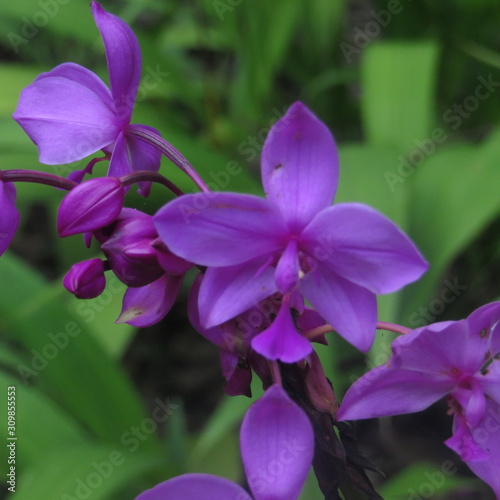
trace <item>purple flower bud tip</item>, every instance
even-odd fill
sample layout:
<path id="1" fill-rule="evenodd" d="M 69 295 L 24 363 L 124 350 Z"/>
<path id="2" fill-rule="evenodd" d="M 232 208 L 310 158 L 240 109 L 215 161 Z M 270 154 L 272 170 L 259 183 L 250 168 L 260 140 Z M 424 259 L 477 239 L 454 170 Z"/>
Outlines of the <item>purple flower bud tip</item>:
<path id="1" fill-rule="evenodd" d="M 92 259 L 80 262 L 72 266 L 66 275 L 63 280 L 63 284 L 66 289 L 80 299 L 89 299 L 97 297 L 104 291 L 106 284 L 104 273 L 104 262 L 98 258 Z"/>
<path id="2" fill-rule="evenodd" d="M 92 179 L 77 186 L 66 195 L 59 208 L 57 223 L 59 235 L 62 237 L 84 232 L 97 230 L 113 222 L 119 215 L 124 202 L 125 190 L 118 179 L 109 177 Z"/>

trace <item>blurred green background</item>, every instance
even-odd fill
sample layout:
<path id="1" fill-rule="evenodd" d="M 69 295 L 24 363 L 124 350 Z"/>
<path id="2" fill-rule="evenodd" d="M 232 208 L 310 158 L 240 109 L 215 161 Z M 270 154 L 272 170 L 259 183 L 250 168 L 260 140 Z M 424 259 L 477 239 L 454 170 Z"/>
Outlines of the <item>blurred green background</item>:
<path id="1" fill-rule="evenodd" d="M 213 188 L 262 194 L 259 178 L 259 154 L 268 129 L 296 99 L 304 101 L 333 131 L 341 153 L 341 176 L 337 201 L 367 202 L 393 219 L 413 238 L 432 266 L 422 281 L 380 301 L 380 319 L 414 327 L 438 320 L 463 318 L 478 306 L 500 298 L 500 2 L 496 0 L 273 0 L 108 0 L 101 5 L 132 25 L 139 38 L 143 56 L 143 79 L 133 121 L 154 126 L 188 158 Z M 62 194 L 46 187 L 18 185 L 18 205 L 22 214 L 21 226 L 11 250 L 0 259 L 0 405 L 5 415 L 7 386 L 17 387 L 17 493 L 9 496 L 5 482 L 0 495 L 18 500 L 132 500 L 140 491 L 174 475 L 189 471 L 215 473 L 242 482 L 238 445 L 239 422 L 250 401 L 242 397 L 225 399 L 216 350 L 189 328 L 185 312 L 187 283 L 174 311 L 160 325 L 139 331 L 113 322 L 119 312 L 123 286 L 111 278 L 106 293 L 92 301 L 78 301 L 62 290 L 61 278 L 72 263 L 97 255 L 97 250 L 87 250 L 78 236 L 60 241 L 55 234 L 55 214 Z M 62 175 L 84 165 L 39 166 L 36 148 L 11 119 L 20 91 L 38 75 L 67 60 L 83 64 L 107 80 L 103 47 L 85 0 L 27 0 L 1 2 L 0 14 L 0 169 L 41 169 Z M 372 478 L 385 499 L 432 498 L 489 499 L 493 496 L 442 443 L 451 433 L 451 423 L 441 403 L 420 414 L 358 424 L 362 449 L 388 476 Z M 382 334 L 366 359 L 338 338 L 319 350 L 327 372 L 339 394 L 368 368 L 385 361 L 389 337 Z M 154 189 L 147 201 L 131 193 L 128 204 L 152 214 L 169 199 L 163 189 Z M 187 178 L 164 159 L 162 172 L 187 191 L 195 190 Z M 312 476 L 300 499 L 322 500 Z M 7 472 L 7 447 L 0 446 L 0 471 L 3 482 Z M 6 443 L 6 420 L 0 426 L 0 438 Z M 259 382 L 254 384 L 254 396 L 259 395 Z"/>

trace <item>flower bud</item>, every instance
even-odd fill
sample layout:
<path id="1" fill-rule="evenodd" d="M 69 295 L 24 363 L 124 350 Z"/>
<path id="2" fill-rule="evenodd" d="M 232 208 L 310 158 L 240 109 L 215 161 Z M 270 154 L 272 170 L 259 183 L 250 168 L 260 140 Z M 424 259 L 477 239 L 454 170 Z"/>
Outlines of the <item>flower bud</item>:
<path id="1" fill-rule="evenodd" d="M 165 272 L 158 263 L 156 252 L 151 243 L 157 238 L 156 230 L 152 222 L 152 218 L 138 211 L 138 217 L 129 217 L 119 220 L 113 227 L 113 231 L 101 247 L 108 260 L 112 270 L 122 282 L 131 287 L 142 287 L 156 280 Z"/>
<path id="2" fill-rule="evenodd" d="M 80 299 L 90 299 L 98 296 L 104 291 L 106 284 L 104 273 L 104 262 L 98 258 L 83 261 L 73 265 L 63 279 L 63 284 L 66 289 Z"/>
<path id="3" fill-rule="evenodd" d="M 97 178 L 86 181 L 72 189 L 64 198 L 59 208 L 57 223 L 58 232 L 61 237 L 97 230 L 113 222 L 119 215 L 122 209 L 125 193 L 124 189 L 119 180 L 115 178 L 109 177 L 107 178 Z"/>

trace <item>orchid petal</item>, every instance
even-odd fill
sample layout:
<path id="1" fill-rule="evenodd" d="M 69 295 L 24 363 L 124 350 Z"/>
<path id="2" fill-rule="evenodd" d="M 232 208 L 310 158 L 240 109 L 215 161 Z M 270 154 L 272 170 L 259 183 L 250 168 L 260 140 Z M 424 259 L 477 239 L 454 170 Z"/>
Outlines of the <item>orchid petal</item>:
<path id="1" fill-rule="evenodd" d="M 139 45 L 136 37 L 131 28 L 122 20 L 104 10 L 99 3 L 94 1 L 91 6 L 94 19 L 102 37 L 105 48 L 111 88 L 115 108 L 121 122 L 125 124 L 129 123 L 140 80 L 141 66 L 141 57 Z"/>
<path id="2" fill-rule="evenodd" d="M 300 231 L 313 217 L 317 212 L 331 204 L 336 191 L 338 179 L 338 155 L 334 140 L 328 128 L 302 103 L 296 101 L 288 111 L 271 129 L 263 147 L 262 156 L 262 178 L 264 189 L 269 199 L 275 202 L 283 213 L 291 230 Z"/>
<path id="3" fill-rule="evenodd" d="M 51 77 L 60 77 L 77 83 L 86 87 L 99 97 L 104 104 L 106 104 L 114 113 L 114 106 L 111 92 L 104 82 L 94 73 L 88 69 L 72 62 L 60 64 L 50 71 L 41 74 L 34 80 L 37 81 Z"/>
<path id="4" fill-rule="evenodd" d="M 453 422 L 453 435 L 445 441 L 445 444 L 459 455 L 461 459 L 469 464 L 488 460 L 489 454 L 477 443 L 465 418 L 461 415 L 455 415 Z M 477 431 L 475 428 L 475 432 L 477 435 Z"/>
<path id="5" fill-rule="evenodd" d="M 379 213 L 367 206 L 354 203 L 344 203 L 322 210 L 303 231 L 301 248 L 312 257 L 346 279 L 377 294 L 391 293 L 416 280 L 427 270 L 428 265 L 409 238 L 400 231 L 395 224 Z"/>
<path id="6" fill-rule="evenodd" d="M 249 408 L 242 424 L 240 435 L 240 443 L 244 467 L 246 472 L 248 483 L 256 500 L 297 500 L 312 462 L 314 447 L 314 435 L 311 423 L 305 413 L 294 403 L 280 386 L 274 384 L 265 392 L 264 396 Z"/>
<path id="7" fill-rule="evenodd" d="M 213 267 L 207 269 L 200 288 L 199 304 L 200 322 L 206 329 L 228 321 L 254 306 L 259 302 L 277 291 L 274 276 L 274 269 L 266 264 L 267 258 L 260 258 L 235 266 L 220 268 Z"/>
<path id="8" fill-rule="evenodd" d="M 451 376 L 458 372 L 473 374 L 482 366 L 488 347 L 488 341 L 483 341 L 483 345 L 475 346 L 469 344 L 470 335 L 466 320 L 452 322 L 436 323 L 413 331 L 395 340 L 392 347 L 395 354 L 391 362 L 392 367 L 406 369 L 411 369 L 431 373 L 445 373 Z"/>
<path id="9" fill-rule="evenodd" d="M 296 287 L 299 280 L 299 261 L 297 241 L 291 238 L 280 258 L 276 268 L 275 277 L 278 288 L 284 295 Z"/>
<path id="10" fill-rule="evenodd" d="M 255 196 L 232 193 L 214 193 L 185 195 L 175 199 L 159 210 L 154 219 L 159 236 L 171 251 L 187 260 L 206 266 L 231 266 L 245 262 L 263 255 L 268 255 L 284 246 L 285 231 L 284 222 L 276 206 L 264 199 Z"/>
<path id="11" fill-rule="evenodd" d="M 15 204 L 16 198 L 16 190 L 14 184 L 10 183 L 5 183 L 0 180 L 0 255 L 3 254 L 10 244 L 19 226 L 20 216 Z"/>
<path id="12" fill-rule="evenodd" d="M 352 385 L 347 392 L 337 414 L 337 420 L 354 420 L 396 415 L 415 412 L 423 410 L 447 394 L 453 386 L 447 378 L 439 375 L 432 375 L 417 371 L 392 369 L 385 366 L 379 366 L 369 371 Z"/>
<path id="13" fill-rule="evenodd" d="M 128 148 L 131 160 L 131 166 L 134 171 L 143 170 L 155 172 L 159 171 L 162 156 L 160 151 L 149 143 L 140 139 L 138 136 L 126 134 Z M 149 193 L 151 182 L 139 182 L 139 194 L 146 197 Z M 131 125 L 128 129 L 145 129 L 160 136 L 160 133 L 155 129 L 151 127 L 138 125 Z"/>
<path id="14" fill-rule="evenodd" d="M 252 500 L 249 494 L 242 488 L 236 484 L 226 479 L 206 474 L 185 474 L 159 484 L 153 488 L 144 492 L 137 497 L 136 500 L 197 500 L 201 499 L 206 500 Z"/>
<path id="15" fill-rule="evenodd" d="M 107 176 L 120 178 L 132 172 L 132 166 L 128 151 L 126 138 L 124 133 L 122 131 L 117 135 L 111 156 L 108 172 Z"/>
<path id="16" fill-rule="evenodd" d="M 118 135 L 119 127 L 115 113 L 108 106 L 94 91 L 83 84 L 66 78 L 48 76 L 37 80 L 23 90 L 13 117 L 38 147 L 40 162 L 47 164 L 62 164 L 77 161 L 112 143 Z"/>
<path id="17" fill-rule="evenodd" d="M 183 276 L 171 276 L 166 274 L 155 281 L 145 286 L 137 288 L 128 288 L 124 296 L 122 310 L 115 323 L 126 323 L 133 326 L 140 327 L 150 326 L 159 322 L 168 313 L 176 299 L 182 283 Z"/>
<path id="18" fill-rule="evenodd" d="M 63 280 L 64 287 L 78 298 L 83 299 L 89 299 L 97 297 L 104 291 L 106 284 L 104 263 L 99 257 L 74 264 L 65 276 Z"/>
<path id="19" fill-rule="evenodd" d="M 500 361 L 494 361 L 486 368 L 484 376 L 482 374 L 476 376 L 476 380 L 478 380 L 485 394 L 486 394 L 491 398 L 495 400 L 500 405 Z"/>
<path id="20" fill-rule="evenodd" d="M 121 212 L 124 200 L 124 190 L 119 180 L 113 177 L 91 179 L 75 187 L 64 197 L 59 208 L 57 220 L 58 233 L 62 237 L 84 232 L 97 230 L 113 222 Z"/>
<path id="21" fill-rule="evenodd" d="M 303 359 L 311 353 L 312 349 L 311 343 L 298 332 L 292 318 L 291 312 L 288 305 L 283 305 L 272 324 L 265 330 L 253 338 L 251 345 L 254 350 L 269 360 L 279 360 L 285 363 L 294 363 Z"/>
<path id="22" fill-rule="evenodd" d="M 332 272 L 328 268 L 321 266 L 317 270 L 307 274 L 299 281 L 299 289 L 304 296 L 334 329 L 338 333 L 358 349 L 364 352 L 368 351 L 372 344 L 375 336 L 377 317 L 377 307 L 375 295 L 366 289 L 348 281 Z"/>
<path id="23" fill-rule="evenodd" d="M 487 338 L 489 340 L 491 353 L 494 356 L 500 352 L 500 302 L 492 302 L 494 303 L 487 304 L 479 308 L 469 315 L 466 321 L 469 325 L 471 336 L 471 342 L 474 338 L 478 342 L 482 343 L 483 339 Z"/>
<path id="24" fill-rule="evenodd" d="M 500 476 L 498 472 L 500 469 L 500 408 L 497 402 L 489 401 L 486 411 L 486 416 L 482 423 L 472 432 L 474 441 L 482 446 L 488 455 L 486 460 L 478 461 L 471 461 L 465 460 L 470 469 L 493 489 L 497 497 L 500 498 Z"/>

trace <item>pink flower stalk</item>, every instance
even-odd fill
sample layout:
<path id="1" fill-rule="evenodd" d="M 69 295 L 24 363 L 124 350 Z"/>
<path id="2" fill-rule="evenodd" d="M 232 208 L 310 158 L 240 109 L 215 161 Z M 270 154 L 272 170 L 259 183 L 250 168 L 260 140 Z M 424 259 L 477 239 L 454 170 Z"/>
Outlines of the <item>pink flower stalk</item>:
<path id="1" fill-rule="evenodd" d="M 268 500 L 296 500 L 299 496 L 312 462 L 314 450 L 314 436 L 312 426 L 307 416 L 289 397 L 279 385 L 269 387 L 263 397 L 252 405 L 245 416 L 241 427 L 240 444 L 244 468 L 253 497 L 238 485 L 226 479 L 205 474 L 187 474 L 164 482 L 141 494 L 136 500 L 191 500 L 201 498 L 205 500 Z"/>
<path id="2" fill-rule="evenodd" d="M 338 420 L 352 420 L 394 415 L 421 411 L 445 396 L 453 418 L 453 435 L 446 442 L 475 473 L 486 482 L 500 495 L 500 433 L 498 429 L 500 402 L 500 301 L 480 307 L 465 320 L 436 323 L 416 330 L 396 339 L 392 346 L 393 353 L 387 364 L 371 370 L 353 384 L 347 392 L 337 415 Z"/>
<path id="3" fill-rule="evenodd" d="M 271 129 L 262 151 L 262 179 L 267 198 L 233 193 L 205 193 L 182 196 L 163 207 L 154 218 L 159 236 L 174 253 L 194 263 L 208 267 L 200 289 L 199 300 L 200 320 L 203 327 L 210 328 L 237 316 L 278 291 L 283 296 L 281 308 L 274 323 L 265 331 L 252 340 L 252 348 L 269 359 L 279 359 L 285 362 L 296 362 L 311 353 L 311 345 L 295 328 L 291 310 L 302 310 L 306 298 L 335 330 L 363 352 L 369 349 L 374 339 L 377 317 L 376 294 L 390 293 L 419 278 L 427 268 L 427 264 L 413 244 L 392 222 L 371 208 L 357 203 L 345 203 L 330 207 L 336 191 L 338 176 L 338 154 L 333 138 L 326 126 L 298 101 Z"/>

